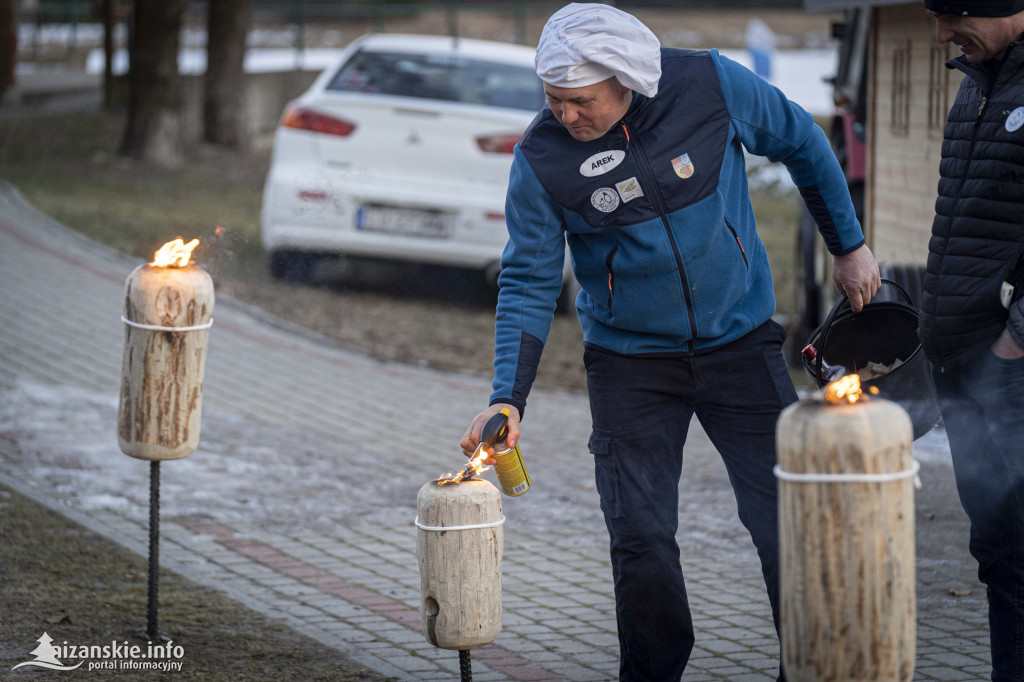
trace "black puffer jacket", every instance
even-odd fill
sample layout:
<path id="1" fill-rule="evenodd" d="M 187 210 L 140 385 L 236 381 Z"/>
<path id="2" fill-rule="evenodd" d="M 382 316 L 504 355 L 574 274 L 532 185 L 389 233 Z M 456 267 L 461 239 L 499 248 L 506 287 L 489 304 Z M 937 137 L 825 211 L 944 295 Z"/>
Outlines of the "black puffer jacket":
<path id="1" fill-rule="evenodd" d="M 954 366 L 986 350 L 1007 327 L 1018 346 L 1024 347 L 1024 212 L 1024 42 L 1012 43 L 1000 67 L 971 64 L 962 56 L 947 63 L 966 74 L 950 112 L 945 129 L 937 201 L 921 307 L 920 332 L 924 350 L 935 366 Z M 1015 286 L 1012 305 L 1005 309 L 1000 294 L 1003 281 Z"/>

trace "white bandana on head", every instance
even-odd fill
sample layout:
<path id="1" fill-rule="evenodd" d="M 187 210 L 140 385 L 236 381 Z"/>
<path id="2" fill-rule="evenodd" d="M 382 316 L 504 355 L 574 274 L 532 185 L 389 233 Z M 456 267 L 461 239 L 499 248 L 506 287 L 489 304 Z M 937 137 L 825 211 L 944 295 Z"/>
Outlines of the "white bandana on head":
<path id="1" fill-rule="evenodd" d="M 538 76 L 545 82 L 556 87 L 569 88 L 585 87 L 615 77 L 624 86 L 649 98 L 656 96 L 661 72 L 660 44 L 654 33 L 633 16 L 610 6 L 601 4 L 571 3 L 552 15 L 544 27 L 536 52 L 535 65 Z"/>

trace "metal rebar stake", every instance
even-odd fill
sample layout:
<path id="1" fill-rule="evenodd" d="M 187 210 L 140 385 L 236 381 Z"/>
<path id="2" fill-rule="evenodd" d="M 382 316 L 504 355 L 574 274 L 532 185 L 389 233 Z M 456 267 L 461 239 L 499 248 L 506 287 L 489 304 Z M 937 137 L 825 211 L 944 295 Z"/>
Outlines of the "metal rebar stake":
<path id="1" fill-rule="evenodd" d="M 158 603 L 159 553 L 159 496 L 160 474 L 159 461 L 150 461 L 150 493 L 149 580 L 147 626 L 147 636 L 155 642 L 158 638 L 158 619 L 157 615 Z"/>
<path id="2" fill-rule="evenodd" d="M 459 650 L 461 682 L 472 682 L 472 667 L 470 650 Z"/>

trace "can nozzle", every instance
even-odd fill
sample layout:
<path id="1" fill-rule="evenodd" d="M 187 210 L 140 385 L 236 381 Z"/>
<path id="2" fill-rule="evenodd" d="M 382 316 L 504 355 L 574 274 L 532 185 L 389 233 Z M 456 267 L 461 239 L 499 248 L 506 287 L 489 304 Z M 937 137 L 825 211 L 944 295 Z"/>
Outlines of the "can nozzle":
<path id="1" fill-rule="evenodd" d="M 523 461 L 518 444 L 510 447 L 507 442 L 509 431 L 508 423 L 510 416 L 510 409 L 502 408 L 501 412 L 489 418 L 481 430 L 480 447 L 493 449 L 494 468 L 503 492 L 507 495 L 518 496 L 526 492 L 530 486 L 530 478 Z"/>
<path id="2" fill-rule="evenodd" d="M 480 444 L 486 447 L 490 447 L 499 442 L 505 441 L 508 434 L 508 421 L 510 413 L 509 408 L 502 408 L 501 412 L 494 415 L 488 419 L 481 431 Z"/>

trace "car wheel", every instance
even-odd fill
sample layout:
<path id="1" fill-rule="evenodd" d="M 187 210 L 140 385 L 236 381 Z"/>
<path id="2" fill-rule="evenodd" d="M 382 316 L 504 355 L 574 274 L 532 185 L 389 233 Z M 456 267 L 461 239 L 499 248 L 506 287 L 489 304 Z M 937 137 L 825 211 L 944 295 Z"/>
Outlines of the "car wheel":
<path id="1" fill-rule="evenodd" d="M 307 284 L 312 282 L 314 266 L 318 259 L 316 254 L 292 251 L 275 251 L 270 254 L 269 263 L 272 276 L 276 279 L 289 282 Z"/>

